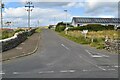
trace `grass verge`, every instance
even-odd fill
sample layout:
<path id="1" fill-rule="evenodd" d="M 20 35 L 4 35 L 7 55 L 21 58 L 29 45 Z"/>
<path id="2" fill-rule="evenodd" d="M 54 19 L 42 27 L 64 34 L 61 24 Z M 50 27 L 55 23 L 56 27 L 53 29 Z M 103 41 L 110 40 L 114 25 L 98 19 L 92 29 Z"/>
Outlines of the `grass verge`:
<path id="1" fill-rule="evenodd" d="M 90 45 L 91 47 L 95 47 L 97 49 L 104 49 L 105 48 L 104 45 L 105 47 L 104 42 L 104 38 L 94 38 L 92 43 L 92 39 L 89 37 L 85 38 L 83 35 L 79 34 L 79 36 L 77 36 L 70 34 L 65 34 L 65 32 L 60 32 L 59 34 L 64 37 L 77 43 L 85 45 Z"/>

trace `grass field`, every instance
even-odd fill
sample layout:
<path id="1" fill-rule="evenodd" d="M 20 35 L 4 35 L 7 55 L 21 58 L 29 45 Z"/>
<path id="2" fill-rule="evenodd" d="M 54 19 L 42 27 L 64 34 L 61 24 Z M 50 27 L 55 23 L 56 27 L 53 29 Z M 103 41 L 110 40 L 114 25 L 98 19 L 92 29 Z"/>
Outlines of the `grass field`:
<path id="1" fill-rule="evenodd" d="M 104 49 L 105 45 L 104 47 L 105 39 L 106 36 L 109 37 L 109 38 L 111 41 L 118 38 L 118 32 L 114 30 L 109 30 L 99 31 L 95 32 L 97 31 L 92 31 L 87 33 L 86 38 L 85 37 L 83 33 L 82 35 L 82 31 L 78 31 L 74 30 L 76 31 L 68 31 L 68 32 L 66 35 L 65 32 L 62 32 L 59 34 L 75 42 L 82 44 L 91 45 L 89 46 L 96 47 L 98 49 Z"/>

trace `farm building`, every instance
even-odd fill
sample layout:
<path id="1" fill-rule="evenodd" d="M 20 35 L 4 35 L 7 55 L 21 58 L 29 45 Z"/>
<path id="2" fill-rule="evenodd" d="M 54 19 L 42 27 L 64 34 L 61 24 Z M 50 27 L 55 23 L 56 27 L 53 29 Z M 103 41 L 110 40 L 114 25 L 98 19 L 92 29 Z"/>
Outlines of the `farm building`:
<path id="1" fill-rule="evenodd" d="M 72 25 L 77 27 L 78 26 L 83 26 L 89 24 L 95 24 L 108 25 L 113 25 L 117 26 L 120 22 L 120 18 L 94 18 L 80 17 L 73 17 L 72 21 L 71 25 L 72 23 Z"/>

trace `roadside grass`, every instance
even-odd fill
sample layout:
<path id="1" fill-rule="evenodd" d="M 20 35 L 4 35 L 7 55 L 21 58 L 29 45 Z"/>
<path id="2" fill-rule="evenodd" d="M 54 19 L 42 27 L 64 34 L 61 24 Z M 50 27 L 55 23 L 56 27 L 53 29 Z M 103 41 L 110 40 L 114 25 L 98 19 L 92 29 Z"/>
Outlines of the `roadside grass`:
<path id="1" fill-rule="evenodd" d="M 38 33 L 42 32 L 41 31 L 41 28 L 39 28 L 41 27 L 37 28 L 35 32 Z"/>
<path id="2" fill-rule="evenodd" d="M 14 34 L 22 31 L 26 31 L 23 29 L 16 29 L 12 30 L 11 31 L 9 30 L 1 30 L 0 33 L 0 39 L 4 39 L 9 38 L 13 36 L 14 36 Z"/>
<path id="3" fill-rule="evenodd" d="M 13 36 L 15 33 L 14 31 L 9 31 L 5 30 L 1 32 L 0 31 L 1 35 L 0 33 L 0 39 L 5 39 Z"/>
<path id="4" fill-rule="evenodd" d="M 61 32 L 60 35 L 69 39 L 75 42 L 82 44 L 89 44 L 90 43 L 90 39 L 87 38 L 86 40 L 84 37 L 85 36 L 79 36 L 78 35 L 76 36 L 71 35 L 73 36 L 70 35 L 66 35 L 65 32 Z"/>
<path id="5" fill-rule="evenodd" d="M 82 33 L 82 31 L 76 30 L 74 31 L 68 31 L 68 32 L 66 35 L 65 32 L 60 32 L 60 35 L 69 39 L 77 43 L 86 45 L 90 45 L 91 47 L 95 47 L 97 49 L 104 49 L 105 47 L 105 37 L 107 36 L 112 40 L 119 38 L 118 37 L 118 32 L 114 30 L 110 30 L 98 31 L 91 31 L 87 33 L 86 37 L 86 39 Z"/>

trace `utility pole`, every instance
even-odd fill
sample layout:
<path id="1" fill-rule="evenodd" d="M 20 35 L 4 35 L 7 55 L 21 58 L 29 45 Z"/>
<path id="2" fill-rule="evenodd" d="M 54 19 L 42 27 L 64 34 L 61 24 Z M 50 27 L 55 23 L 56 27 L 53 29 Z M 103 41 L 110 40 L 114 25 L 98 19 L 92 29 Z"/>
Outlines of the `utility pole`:
<path id="1" fill-rule="evenodd" d="M 3 27 L 3 19 L 2 10 L 4 7 L 4 3 L 3 5 L 2 0 L 1 1 L 1 5 L 0 3 L 1 7 L 1 30 Z"/>
<path id="2" fill-rule="evenodd" d="M 30 28 L 30 12 L 33 10 L 34 6 L 33 7 L 32 2 L 27 2 L 26 6 L 24 7 L 28 7 L 27 12 L 28 10 L 28 28 Z"/>
<path id="3" fill-rule="evenodd" d="M 40 26 L 39 23 L 40 25 L 40 20 L 38 20 L 38 27 Z"/>
<path id="4" fill-rule="evenodd" d="M 67 23 L 67 10 L 64 10 L 64 11 L 66 14 L 66 23 L 65 34 L 68 34 L 68 30 Z"/>
<path id="5" fill-rule="evenodd" d="M 65 13 L 66 11 L 66 29 L 67 27 L 67 10 L 64 10 Z"/>

